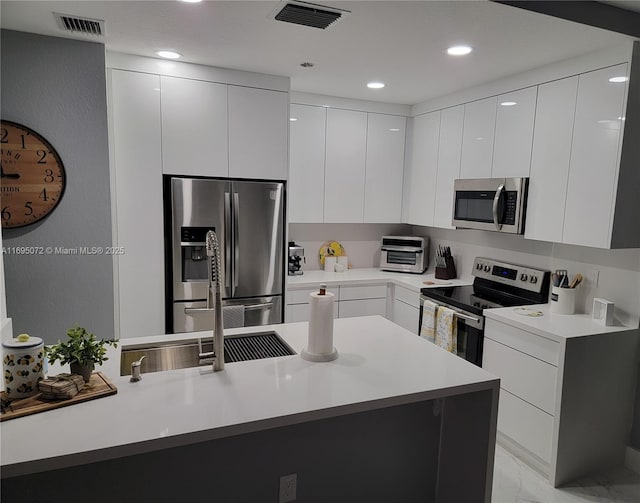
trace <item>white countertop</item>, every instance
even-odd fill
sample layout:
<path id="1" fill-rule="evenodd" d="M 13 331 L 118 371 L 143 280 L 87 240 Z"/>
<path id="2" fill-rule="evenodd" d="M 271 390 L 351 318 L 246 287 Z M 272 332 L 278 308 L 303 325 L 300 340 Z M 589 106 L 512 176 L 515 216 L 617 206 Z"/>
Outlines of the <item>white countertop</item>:
<path id="1" fill-rule="evenodd" d="M 130 384 L 128 376 L 119 377 L 120 348 L 110 350 L 110 360 L 99 369 L 119 388 L 116 395 L 0 423 L 2 476 L 6 477 L 120 457 L 281 426 L 487 389 L 497 389 L 500 383 L 494 376 L 416 336 L 380 316 L 335 320 L 334 343 L 339 353 L 339 359 L 326 363 L 309 363 L 298 355 L 227 364 L 224 371 L 213 373 L 210 366 L 145 374 L 141 382 Z M 307 342 L 307 322 L 229 330 L 225 334 L 275 330 L 298 354 Z M 155 340 L 193 339 L 198 333 L 120 340 L 123 347 L 151 343 Z"/>
<path id="2" fill-rule="evenodd" d="M 436 279 L 433 272 L 421 274 L 413 274 L 383 271 L 378 268 L 353 268 L 341 273 L 333 272 L 326 272 L 319 270 L 304 271 L 303 275 L 293 276 L 287 276 L 287 285 L 288 289 L 317 287 L 321 282 L 331 286 L 348 283 L 365 285 L 370 284 L 378 284 L 383 282 L 392 283 L 419 292 L 421 288 L 431 287 L 470 285 L 474 282 L 472 277 L 447 280 Z M 425 285 L 425 281 L 433 283 Z"/>
<path id="3" fill-rule="evenodd" d="M 566 315 L 553 313 L 549 304 L 537 304 L 539 305 L 522 306 L 528 309 L 541 311 L 544 315 L 535 317 L 518 314 L 517 308 L 510 307 L 487 309 L 483 311 L 486 318 L 492 319 L 536 334 L 560 342 L 565 339 L 634 330 L 638 330 L 618 323 L 612 326 L 604 326 L 593 321 L 590 314 L 580 314 Z"/>

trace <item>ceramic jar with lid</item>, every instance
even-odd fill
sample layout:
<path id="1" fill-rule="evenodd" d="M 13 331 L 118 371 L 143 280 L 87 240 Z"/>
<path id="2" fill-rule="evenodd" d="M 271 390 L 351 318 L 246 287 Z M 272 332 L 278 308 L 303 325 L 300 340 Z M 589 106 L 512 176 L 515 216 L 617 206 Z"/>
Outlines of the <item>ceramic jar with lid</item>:
<path id="1" fill-rule="evenodd" d="M 8 399 L 24 398 L 38 393 L 38 382 L 44 378 L 44 348 L 43 339 L 36 337 L 30 337 L 23 334 L 16 338 L 3 342 L 3 376 L 6 394 Z"/>

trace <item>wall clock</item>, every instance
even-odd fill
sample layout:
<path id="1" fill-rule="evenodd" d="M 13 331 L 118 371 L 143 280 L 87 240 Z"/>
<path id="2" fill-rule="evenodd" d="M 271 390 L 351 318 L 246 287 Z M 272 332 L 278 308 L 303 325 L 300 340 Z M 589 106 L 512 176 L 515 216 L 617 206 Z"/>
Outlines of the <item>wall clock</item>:
<path id="1" fill-rule="evenodd" d="M 64 167 L 59 155 L 50 143 L 36 132 L 25 126 L 3 119 L 0 123 L 0 191 L 1 222 L 3 228 L 16 228 L 36 223 L 51 213 L 59 203 L 64 193 L 66 179 Z"/>

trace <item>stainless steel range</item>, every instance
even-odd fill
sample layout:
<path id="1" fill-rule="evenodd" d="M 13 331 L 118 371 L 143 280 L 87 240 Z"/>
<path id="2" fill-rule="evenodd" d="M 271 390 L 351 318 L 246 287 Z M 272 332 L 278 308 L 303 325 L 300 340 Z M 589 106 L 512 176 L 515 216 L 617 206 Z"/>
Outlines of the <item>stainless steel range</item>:
<path id="1" fill-rule="evenodd" d="M 483 309 L 489 308 L 519 306 L 548 302 L 550 271 L 479 257 L 475 257 L 472 273 L 474 277 L 473 285 L 449 287 L 425 288 L 421 289 L 421 306 L 419 328 L 422 324 L 422 305 L 424 300 L 429 300 L 439 305 L 447 307 L 455 311 L 457 315 L 458 355 L 481 367 L 484 332 L 484 322 Z"/>

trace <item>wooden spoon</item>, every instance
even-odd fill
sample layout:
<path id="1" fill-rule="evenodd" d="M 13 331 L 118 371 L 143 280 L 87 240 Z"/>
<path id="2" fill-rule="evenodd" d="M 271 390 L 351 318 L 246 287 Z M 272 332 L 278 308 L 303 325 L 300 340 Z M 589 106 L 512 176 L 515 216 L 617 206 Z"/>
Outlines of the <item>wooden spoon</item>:
<path id="1" fill-rule="evenodd" d="M 583 279 L 583 277 L 582 275 L 578 273 L 573 279 L 571 282 L 569 286 L 569 288 L 576 288 L 580 283 Z"/>

